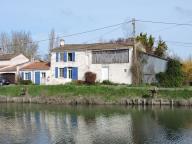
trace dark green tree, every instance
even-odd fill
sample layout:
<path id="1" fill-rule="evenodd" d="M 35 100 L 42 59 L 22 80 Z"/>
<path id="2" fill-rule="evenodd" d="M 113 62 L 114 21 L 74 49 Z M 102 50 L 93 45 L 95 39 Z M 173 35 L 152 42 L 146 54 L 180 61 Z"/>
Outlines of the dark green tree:
<path id="1" fill-rule="evenodd" d="M 138 42 L 142 42 L 141 43 L 144 47 L 146 52 L 149 53 L 153 53 L 155 39 L 151 34 L 148 38 L 147 33 L 142 34 L 144 33 L 140 33 L 139 37 L 138 35 L 136 39 Z"/>
<path id="2" fill-rule="evenodd" d="M 182 66 L 179 60 L 171 59 L 168 62 L 167 66 L 167 70 L 164 73 L 162 72 L 156 75 L 157 81 L 159 82 L 160 86 L 169 87 L 178 87 L 182 86 L 184 79 L 184 75 L 182 71 Z"/>
<path id="3" fill-rule="evenodd" d="M 160 38 L 159 39 L 158 43 L 157 48 L 155 48 L 154 54 L 160 57 L 165 57 L 167 49 L 168 49 L 166 42 L 164 41 Z"/>

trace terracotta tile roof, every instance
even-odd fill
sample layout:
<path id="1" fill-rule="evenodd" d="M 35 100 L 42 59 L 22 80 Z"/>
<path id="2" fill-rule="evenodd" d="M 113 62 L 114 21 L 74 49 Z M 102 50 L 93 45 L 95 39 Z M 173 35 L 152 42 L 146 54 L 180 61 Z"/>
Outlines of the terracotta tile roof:
<path id="1" fill-rule="evenodd" d="M 101 43 L 85 44 L 66 44 L 62 47 L 54 48 L 52 51 L 54 52 L 68 50 L 104 50 L 111 49 L 126 48 L 124 47 L 128 48 L 129 46 L 133 46 L 133 41 L 128 41 L 130 42 L 122 43 Z"/>
<path id="2" fill-rule="evenodd" d="M 16 54 L 0 54 L 0 60 L 3 60 L 1 61 L 5 60 L 9 60 L 15 57 L 16 56 L 18 55 Z"/>
<path id="3" fill-rule="evenodd" d="M 50 63 L 46 62 L 45 62 L 39 61 L 41 62 L 33 62 L 27 65 L 20 69 L 23 70 L 49 70 L 50 66 Z"/>

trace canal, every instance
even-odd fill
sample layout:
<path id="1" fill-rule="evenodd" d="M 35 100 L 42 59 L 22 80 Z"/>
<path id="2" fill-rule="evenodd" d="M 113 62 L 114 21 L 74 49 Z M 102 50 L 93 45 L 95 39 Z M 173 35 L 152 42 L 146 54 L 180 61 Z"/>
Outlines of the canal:
<path id="1" fill-rule="evenodd" d="M 72 106 L 50 105 L 20 104 L 0 104 L 0 143 L 5 144 L 77 144 L 144 144 L 142 143 L 151 144 L 164 144 L 173 143 L 188 144 L 192 143 L 192 109 L 188 108 L 152 107 L 136 107 L 114 106 Z"/>

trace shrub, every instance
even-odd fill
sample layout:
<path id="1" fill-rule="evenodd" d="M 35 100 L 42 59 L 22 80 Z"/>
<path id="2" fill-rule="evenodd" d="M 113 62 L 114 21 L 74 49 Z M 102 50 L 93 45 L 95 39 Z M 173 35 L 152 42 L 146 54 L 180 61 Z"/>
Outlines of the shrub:
<path id="1" fill-rule="evenodd" d="M 160 85 L 166 87 L 178 87 L 182 86 L 184 80 L 184 76 L 182 71 L 182 67 L 181 63 L 177 60 L 176 60 L 173 59 L 168 61 L 167 68 L 166 72 L 161 72 L 156 75 L 156 78 Z"/>
<path id="2" fill-rule="evenodd" d="M 81 80 L 73 81 L 76 83 L 74 84 L 80 85 L 85 84 L 85 81 Z"/>
<path id="3" fill-rule="evenodd" d="M 95 84 L 96 78 L 96 74 L 92 72 L 86 72 L 85 75 L 85 83 L 88 84 Z"/>
<path id="4" fill-rule="evenodd" d="M 102 84 L 107 85 L 113 85 L 114 83 L 108 80 L 104 80 L 102 83 Z"/>
<path id="5" fill-rule="evenodd" d="M 24 85 L 28 85 L 32 84 L 32 81 L 30 80 L 21 80 L 20 79 L 19 84 Z"/>

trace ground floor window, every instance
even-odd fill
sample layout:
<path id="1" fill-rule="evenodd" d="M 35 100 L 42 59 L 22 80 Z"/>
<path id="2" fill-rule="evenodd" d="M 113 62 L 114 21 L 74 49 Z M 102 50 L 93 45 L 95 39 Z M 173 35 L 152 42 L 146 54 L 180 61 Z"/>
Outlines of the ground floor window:
<path id="1" fill-rule="evenodd" d="M 71 79 L 72 79 L 72 68 L 70 66 L 68 69 L 68 78 Z"/>
<path id="2" fill-rule="evenodd" d="M 59 68 L 59 77 L 64 77 L 64 68 Z"/>
<path id="3" fill-rule="evenodd" d="M 42 72 L 42 78 L 46 78 L 46 73 L 44 72 Z"/>
<path id="4" fill-rule="evenodd" d="M 25 80 L 30 80 L 30 74 L 31 73 L 27 72 L 25 74 Z"/>

